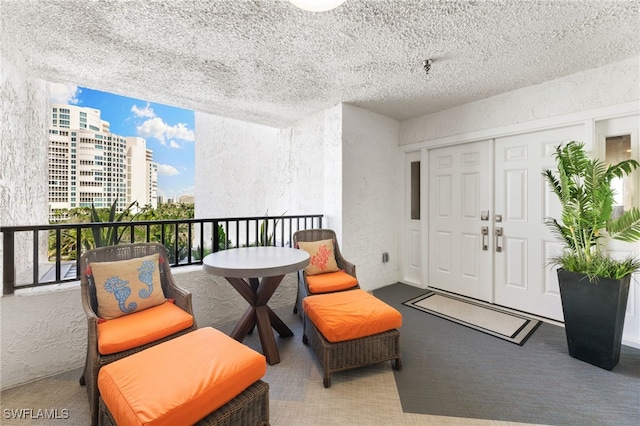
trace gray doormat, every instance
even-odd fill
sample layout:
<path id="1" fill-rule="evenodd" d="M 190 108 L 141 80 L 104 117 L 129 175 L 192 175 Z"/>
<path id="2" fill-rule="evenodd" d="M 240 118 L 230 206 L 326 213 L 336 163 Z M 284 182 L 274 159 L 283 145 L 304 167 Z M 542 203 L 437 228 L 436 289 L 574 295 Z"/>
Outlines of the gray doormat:
<path id="1" fill-rule="evenodd" d="M 488 304 L 450 295 L 432 291 L 402 303 L 405 305 L 502 339 L 522 346 L 541 323 L 541 321 L 519 313 L 513 313 Z"/>

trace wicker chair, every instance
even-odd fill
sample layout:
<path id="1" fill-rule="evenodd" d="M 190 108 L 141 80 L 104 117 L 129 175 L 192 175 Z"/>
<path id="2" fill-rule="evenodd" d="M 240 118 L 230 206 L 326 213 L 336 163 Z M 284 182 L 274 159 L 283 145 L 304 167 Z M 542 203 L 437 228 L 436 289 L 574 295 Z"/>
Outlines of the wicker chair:
<path id="1" fill-rule="evenodd" d="M 334 254 L 338 267 L 345 272 L 356 279 L 356 266 L 352 263 L 346 260 L 341 254 L 336 235 L 334 231 L 330 229 L 308 229 L 306 230 L 300 230 L 294 233 L 293 238 L 294 247 L 297 247 L 299 241 L 308 242 L 332 239 L 334 244 Z M 301 302 L 303 298 L 313 293 L 309 290 L 309 286 L 306 279 L 306 273 L 302 270 L 298 272 L 298 288 L 296 300 L 294 307 L 294 313 L 302 312 Z M 359 283 L 357 285 L 348 289 L 360 288 Z"/>
<path id="2" fill-rule="evenodd" d="M 97 425 L 99 406 L 99 393 L 97 387 L 97 376 L 101 367 L 129 355 L 195 330 L 197 326 L 194 318 L 192 326 L 153 342 L 127 350 L 106 355 L 102 355 L 98 350 L 98 323 L 96 291 L 95 286 L 87 274 L 87 266 L 93 262 L 119 261 L 142 257 L 158 253 L 162 259 L 160 263 L 160 278 L 163 291 L 166 298 L 175 300 L 175 304 L 193 317 L 192 299 L 190 293 L 177 286 L 173 279 L 165 247 L 158 243 L 136 243 L 111 246 L 93 249 L 88 251 L 82 255 L 80 260 L 81 276 L 81 290 L 82 304 L 87 318 L 88 334 L 87 352 L 85 368 L 80 381 L 80 385 L 86 385 L 88 394 L 93 425 Z"/>

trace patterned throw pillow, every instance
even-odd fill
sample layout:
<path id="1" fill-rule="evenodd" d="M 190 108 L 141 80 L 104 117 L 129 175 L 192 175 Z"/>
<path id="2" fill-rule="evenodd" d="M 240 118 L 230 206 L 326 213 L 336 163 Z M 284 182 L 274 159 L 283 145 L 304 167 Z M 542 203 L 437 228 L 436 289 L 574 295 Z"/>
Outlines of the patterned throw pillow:
<path id="1" fill-rule="evenodd" d="M 159 267 L 159 254 L 148 255 L 150 256 L 121 261 L 103 262 L 94 262 L 89 265 L 91 275 L 95 284 L 98 307 L 98 316 L 105 319 L 112 319 L 161 304 L 166 301 L 161 285 Z"/>
<path id="2" fill-rule="evenodd" d="M 310 263 L 304 270 L 309 275 L 315 275 L 330 272 L 340 271 L 335 259 L 333 240 L 329 239 L 326 240 L 322 240 L 310 242 L 306 242 L 300 241 L 297 243 L 299 248 L 308 252 L 310 256 Z"/>

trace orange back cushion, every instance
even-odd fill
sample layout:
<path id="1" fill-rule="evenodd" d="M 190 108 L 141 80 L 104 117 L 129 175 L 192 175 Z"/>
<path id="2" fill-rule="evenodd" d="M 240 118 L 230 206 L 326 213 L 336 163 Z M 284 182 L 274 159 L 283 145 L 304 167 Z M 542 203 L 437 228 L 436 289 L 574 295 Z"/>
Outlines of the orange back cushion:
<path id="1" fill-rule="evenodd" d="M 323 240 L 309 242 L 299 241 L 297 244 L 299 248 L 308 252 L 310 256 L 310 261 L 304 270 L 308 275 L 313 275 L 339 271 L 339 269 L 335 259 L 333 240 L 329 239 Z"/>
<path id="2" fill-rule="evenodd" d="M 166 300 L 161 285 L 159 267 L 159 253 L 148 256 L 121 261 L 103 262 L 92 262 L 89 266 L 91 275 L 95 285 L 98 308 L 97 316 L 107 319 L 115 318 L 161 304 Z"/>

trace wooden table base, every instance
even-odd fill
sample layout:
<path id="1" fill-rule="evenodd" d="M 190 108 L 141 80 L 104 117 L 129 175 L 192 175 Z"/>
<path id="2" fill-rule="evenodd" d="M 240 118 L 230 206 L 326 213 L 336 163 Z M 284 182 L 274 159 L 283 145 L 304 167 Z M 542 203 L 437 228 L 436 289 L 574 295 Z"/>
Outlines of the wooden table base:
<path id="1" fill-rule="evenodd" d="M 257 326 L 260 340 L 267 362 L 272 365 L 280 362 L 279 351 L 271 328 L 278 332 L 281 337 L 289 337 L 294 335 L 288 327 L 267 305 L 267 303 L 284 277 L 284 275 L 270 277 L 265 277 L 261 279 L 253 278 L 247 279 L 226 277 L 227 281 L 236 289 L 250 305 L 232 331 L 231 337 L 240 342 Z"/>

